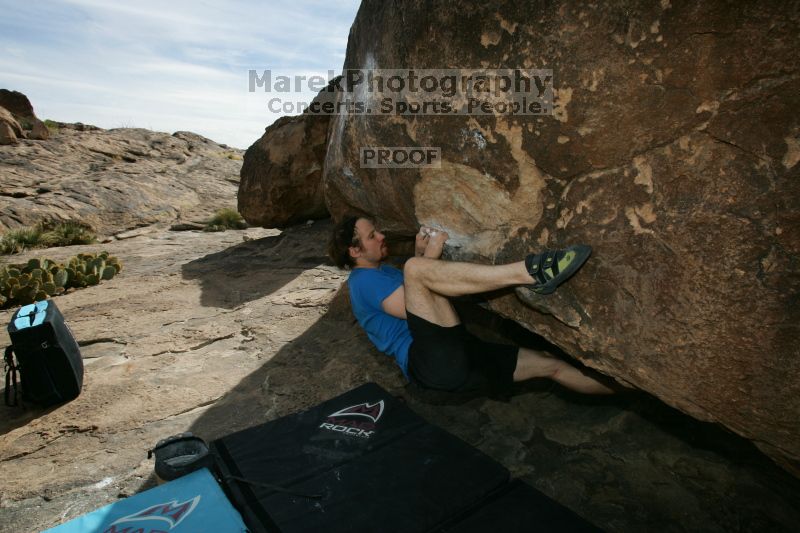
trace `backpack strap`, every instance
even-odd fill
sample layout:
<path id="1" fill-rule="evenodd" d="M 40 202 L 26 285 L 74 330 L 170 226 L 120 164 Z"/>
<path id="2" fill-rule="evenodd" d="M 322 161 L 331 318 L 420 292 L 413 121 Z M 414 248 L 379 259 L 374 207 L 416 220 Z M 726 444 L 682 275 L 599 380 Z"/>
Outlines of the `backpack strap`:
<path id="1" fill-rule="evenodd" d="M 8 346 L 5 350 L 4 360 L 5 362 L 5 384 L 4 397 L 5 405 L 13 407 L 18 405 L 18 394 L 19 390 L 18 383 L 18 366 L 14 363 L 13 346 Z M 13 390 L 13 404 L 12 401 L 12 388 Z"/>

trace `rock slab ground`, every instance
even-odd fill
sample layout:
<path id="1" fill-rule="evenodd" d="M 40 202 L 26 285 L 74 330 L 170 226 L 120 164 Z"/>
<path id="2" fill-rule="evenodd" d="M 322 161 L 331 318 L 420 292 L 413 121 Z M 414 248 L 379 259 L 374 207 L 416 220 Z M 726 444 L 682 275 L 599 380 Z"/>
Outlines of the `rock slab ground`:
<path id="1" fill-rule="evenodd" d="M 56 300 L 81 346 L 86 368 L 85 388 L 77 400 L 48 410 L 0 408 L 0 523 L 6 531 L 39 531 L 155 484 L 146 450 L 166 436 L 190 430 L 207 440 L 308 407 L 365 382 L 373 380 L 394 394 L 405 396 L 414 410 L 503 463 L 510 471 L 609 532 L 793 531 L 800 522 L 800 483 L 760 454 L 749 442 L 714 425 L 696 421 L 644 394 L 599 399 L 573 395 L 547 382 L 530 382 L 506 403 L 479 397 L 459 404 L 438 404 L 408 388 L 391 360 L 376 352 L 352 317 L 346 294 L 339 290 L 347 273 L 328 265 L 323 253 L 329 224 L 320 222 L 284 230 L 251 229 L 218 233 L 157 231 L 102 245 L 45 250 L 36 254 L 62 259 L 81 251 L 106 249 L 123 260 L 126 268 L 119 276 L 98 286 L 59 296 Z M 504 329 L 482 322 L 481 310 L 474 308 L 478 333 Z M 12 311 L 1 312 L 0 323 L 7 323 Z"/>

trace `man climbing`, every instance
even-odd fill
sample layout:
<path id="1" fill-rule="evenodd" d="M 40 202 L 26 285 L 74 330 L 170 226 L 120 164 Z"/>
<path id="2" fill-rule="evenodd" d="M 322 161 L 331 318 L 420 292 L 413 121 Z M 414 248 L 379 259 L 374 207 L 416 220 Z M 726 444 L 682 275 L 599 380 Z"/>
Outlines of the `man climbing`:
<path id="1" fill-rule="evenodd" d="M 383 235 L 375 228 L 372 221 L 364 217 L 348 217 L 335 226 L 328 252 L 337 266 L 352 269 L 348 282 L 353 312 L 370 339 L 380 351 L 393 356 L 406 377 L 422 387 L 446 391 L 507 390 L 513 382 L 539 377 L 549 378 L 572 390 L 589 394 L 607 394 L 615 392 L 593 377 L 561 360 L 531 349 L 486 342 L 470 334 L 461 322 L 449 298 L 485 292 L 516 285 L 528 285 L 537 293 L 548 294 L 578 270 L 591 254 L 589 246 L 574 246 L 563 250 L 528 255 L 524 261 L 503 265 L 486 265 L 438 260 L 449 234 L 423 227 L 416 237 L 415 256 L 406 262 L 403 271 L 382 262 L 389 256 Z"/>

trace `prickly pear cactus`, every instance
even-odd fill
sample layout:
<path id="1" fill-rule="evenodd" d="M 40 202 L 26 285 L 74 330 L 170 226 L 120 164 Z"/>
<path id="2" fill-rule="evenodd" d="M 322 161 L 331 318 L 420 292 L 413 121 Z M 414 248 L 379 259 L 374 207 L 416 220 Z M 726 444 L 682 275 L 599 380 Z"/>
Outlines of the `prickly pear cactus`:
<path id="1" fill-rule="evenodd" d="M 0 266 L 0 308 L 5 308 L 25 305 L 64 293 L 68 288 L 80 288 L 98 284 L 102 281 L 111 279 L 122 270 L 122 261 L 104 251 L 98 254 L 82 253 L 68 259 L 66 264 L 43 258 L 34 258 L 23 264 Z"/>

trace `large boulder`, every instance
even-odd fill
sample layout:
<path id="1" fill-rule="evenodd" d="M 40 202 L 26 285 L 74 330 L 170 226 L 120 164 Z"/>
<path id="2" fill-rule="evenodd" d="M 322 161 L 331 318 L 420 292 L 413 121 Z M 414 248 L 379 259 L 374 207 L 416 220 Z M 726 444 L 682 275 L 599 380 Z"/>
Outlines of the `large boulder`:
<path id="1" fill-rule="evenodd" d="M 238 210 L 249 224 L 267 227 L 279 227 L 306 220 L 323 218 L 328 216 L 323 193 L 322 176 L 327 147 L 327 133 L 331 116 L 306 112 L 301 115 L 282 117 L 266 128 L 264 135 L 246 151 L 240 175 L 240 184 L 238 198 Z M 323 95 L 329 94 L 326 88 L 315 98 L 315 102 L 323 99 Z"/>
<path id="2" fill-rule="evenodd" d="M 397 3 L 364 0 L 351 31 L 344 68 L 552 68 L 556 106 L 552 116 L 413 116 L 341 115 L 332 120 L 324 177 L 327 205 L 335 218 L 349 212 L 371 212 L 391 236 L 411 238 L 419 224 L 441 225 L 451 234 L 450 258 L 489 263 L 517 260 L 529 251 L 584 241 L 594 247 L 594 256 L 575 278 L 550 297 L 533 297 L 523 289 L 491 299 L 491 307 L 551 340 L 590 366 L 651 393 L 695 417 L 718 422 L 747 437 L 787 468 L 800 472 L 800 363 L 797 348 L 800 313 L 800 113 L 800 14 L 778 3 L 732 4 L 725 2 L 682 3 L 633 1 L 601 7 L 565 2 L 449 2 L 437 9 L 420 0 Z M 358 163 L 359 146 L 441 146 L 442 168 L 404 169 L 364 169 Z"/>

